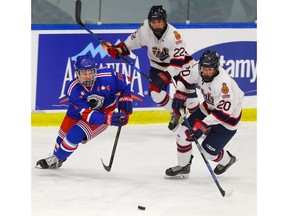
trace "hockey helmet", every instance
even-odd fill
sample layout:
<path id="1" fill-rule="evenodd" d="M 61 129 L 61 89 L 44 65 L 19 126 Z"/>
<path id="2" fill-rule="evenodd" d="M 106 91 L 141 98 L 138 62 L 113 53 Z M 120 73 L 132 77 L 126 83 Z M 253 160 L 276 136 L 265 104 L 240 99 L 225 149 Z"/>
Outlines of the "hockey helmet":
<path id="1" fill-rule="evenodd" d="M 167 17 L 167 13 L 165 9 L 164 9 L 162 5 L 155 5 L 153 6 L 152 6 L 149 12 L 148 17 L 148 19 L 151 23 L 151 20 L 155 19 L 164 20 L 166 22 Z"/>
<path id="2" fill-rule="evenodd" d="M 151 29 L 158 38 L 160 38 L 162 36 L 165 31 L 167 27 L 167 14 L 166 10 L 161 6 L 163 5 L 154 5 L 156 6 L 152 6 L 149 12 L 148 16 L 149 24 Z M 153 28 L 151 25 L 151 22 L 154 20 L 163 20 L 164 24 L 164 26 L 162 27 Z"/>
<path id="3" fill-rule="evenodd" d="M 91 57 L 87 55 L 82 55 L 77 57 L 75 62 L 74 65 L 74 66 L 78 80 L 85 86 L 87 87 L 91 87 L 94 84 L 96 76 L 96 64 L 95 60 Z M 90 73 L 90 77 L 89 75 Z"/>
<path id="4" fill-rule="evenodd" d="M 214 77 L 218 75 L 219 71 L 218 71 L 220 63 L 220 57 L 217 51 L 206 50 L 201 56 L 200 58 L 198 68 L 199 66 L 199 73 L 202 78 L 203 81 L 206 82 L 211 82 L 214 78 Z M 203 67 L 206 68 L 214 68 L 216 72 L 211 76 L 207 76 L 203 75 Z"/>

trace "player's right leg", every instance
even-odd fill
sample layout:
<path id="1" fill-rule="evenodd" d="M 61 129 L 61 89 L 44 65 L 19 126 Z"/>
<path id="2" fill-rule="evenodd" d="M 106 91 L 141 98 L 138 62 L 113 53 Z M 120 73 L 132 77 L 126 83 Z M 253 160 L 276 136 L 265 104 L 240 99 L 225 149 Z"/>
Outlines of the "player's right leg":
<path id="1" fill-rule="evenodd" d="M 174 115 L 172 107 L 172 98 L 167 91 L 169 85 L 165 84 L 161 87 L 160 91 L 161 90 L 160 92 L 157 92 L 151 89 L 149 89 L 151 98 L 158 106 L 163 108 L 169 112 L 171 113 L 171 118 L 169 122 L 168 128 L 171 130 L 176 131 L 178 124 L 179 126 L 179 121 L 180 117 Z M 149 75 L 152 81 L 153 84 L 156 79 L 157 79 L 158 75 L 159 72 L 163 72 L 161 70 L 151 67 L 150 68 Z"/>
<path id="2" fill-rule="evenodd" d="M 56 168 L 61 167 L 63 162 L 78 148 L 79 143 L 83 143 L 83 140 L 88 140 L 85 142 L 87 142 L 101 133 L 107 129 L 109 127 L 105 124 L 99 125 L 92 125 L 86 122 L 87 121 L 80 120 L 70 129 L 63 139 L 57 139 L 58 142 L 58 140 L 62 140 L 60 144 L 56 143 L 54 150 L 54 154 L 53 155 L 46 158 L 42 159 L 37 162 L 36 167 L 40 166 L 41 168 L 46 169 Z"/>
<path id="3" fill-rule="evenodd" d="M 63 160 L 59 160 L 54 154 L 50 156 L 43 159 L 38 160 L 36 164 L 36 167 L 39 167 L 43 169 L 51 169 L 58 168 L 62 166 L 62 163 L 67 159 Z"/>
<path id="4" fill-rule="evenodd" d="M 177 151 L 178 165 L 167 169 L 164 177 L 168 179 L 178 179 L 189 178 L 190 168 L 190 167 L 192 163 L 193 156 L 192 151 L 192 143 L 186 140 L 185 130 L 187 130 L 187 126 L 181 126 L 177 132 L 176 141 L 177 147 Z"/>
<path id="5" fill-rule="evenodd" d="M 201 144 L 204 151 L 204 156 L 205 154 L 206 159 L 211 160 L 214 162 L 218 163 L 214 170 L 214 174 L 218 175 L 222 174 L 228 170 L 228 168 L 232 166 L 238 159 L 228 151 L 225 151 L 224 148 L 236 133 L 236 130 L 232 131 L 227 129 L 221 125 L 217 125 L 212 125 L 210 131 L 206 137 Z"/>
<path id="6" fill-rule="evenodd" d="M 58 149 L 69 130 L 79 121 L 75 119 L 74 119 L 67 115 L 66 114 L 61 124 L 59 129 L 58 134 L 54 148 L 54 153 Z M 62 166 L 62 163 L 67 159 L 63 160 L 59 160 L 54 154 L 51 155 L 38 161 L 37 160 L 36 167 L 40 167 L 44 169 L 53 168 L 57 168 Z"/>
<path id="7" fill-rule="evenodd" d="M 235 156 L 233 155 L 228 151 L 226 151 L 226 156 L 228 160 L 228 162 L 224 163 L 224 162 L 223 158 L 222 161 L 218 163 L 219 164 L 215 167 L 214 172 L 217 176 L 218 175 L 222 174 L 227 171 L 228 168 L 234 164 L 237 160 Z M 224 159 L 226 158 L 224 157 L 223 157 Z M 220 164 L 221 163 L 223 164 Z M 226 165 L 223 165 L 224 164 Z"/>
<path id="8" fill-rule="evenodd" d="M 171 116 L 168 126 L 169 130 L 173 131 L 174 132 L 177 130 L 180 125 L 180 116 L 175 115 L 173 111 L 171 114 Z"/>
<path id="9" fill-rule="evenodd" d="M 78 148 L 78 145 L 83 139 L 86 135 L 84 131 L 78 125 L 74 125 L 68 132 L 60 144 L 61 145 L 55 145 L 54 151 L 53 155 L 43 159 L 37 161 L 36 166 L 37 168 L 39 164 L 39 166 L 44 169 L 50 169 L 57 168 L 61 167 L 63 162 Z"/>

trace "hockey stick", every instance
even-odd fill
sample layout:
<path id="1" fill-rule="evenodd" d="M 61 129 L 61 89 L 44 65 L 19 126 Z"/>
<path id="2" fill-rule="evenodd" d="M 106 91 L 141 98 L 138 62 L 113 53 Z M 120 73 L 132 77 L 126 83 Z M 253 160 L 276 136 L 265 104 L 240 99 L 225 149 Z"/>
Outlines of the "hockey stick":
<path id="1" fill-rule="evenodd" d="M 113 162 L 115 153 L 116 152 L 116 148 L 118 143 L 119 138 L 122 126 L 122 124 L 120 121 L 120 125 L 118 127 L 116 135 L 114 142 L 114 143 L 112 151 L 110 158 L 110 161 L 108 166 L 104 164 L 103 160 L 102 159 L 101 157 L 102 164 L 105 170 L 109 172 L 110 172 Z"/>
<path id="2" fill-rule="evenodd" d="M 87 31 L 102 44 L 107 45 L 105 46 L 109 46 L 105 41 L 96 35 L 88 28 L 82 23 L 81 18 L 81 12 L 82 4 L 81 0 L 77 0 L 76 2 L 75 9 L 75 17 L 77 24 L 78 24 L 82 27 Z"/>
<path id="3" fill-rule="evenodd" d="M 101 38 L 99 37 L 88 28 L 85 26 L 81 20 L 81 12 L 82 4 L 81 0 L 77 0 L 76 2 L 75 9 L 75 17 L 77 24 L 78 24 L 82 27 L 88 32 L 95 38 L 103 45 L 103 44 L 107 47 L 108 47 L 112 46 L 106 42 Z M 121 55 L 119 56 L 129 65 L 134 69 L 140 73 L 143 76 L 150 82 L 152 81 L 151 78 L 144 73 L 138 68 L 128 60 L 124 57 Z"/>
<path id="4" fill-rule="evenodd" d="M 227 190 L 229 191 L 224 191 L 220 185 L 220 184 L 210 164 L 205 157 L 204 153 L 203 153 L 204 151 L 202 147 L 199 143 L 197 139 L 194 136 L 194 140 L 199 151 L 206 165 L 207 166 L 210 173 L 220 192 L 223 197 L 228 197 L 232 195 L 233 191 L 233 189 Z M 183 119 L 189 128 L 191 127 L 189 122 L 186 117 L 182 109 L 180 109 L 180 112 Z"/>

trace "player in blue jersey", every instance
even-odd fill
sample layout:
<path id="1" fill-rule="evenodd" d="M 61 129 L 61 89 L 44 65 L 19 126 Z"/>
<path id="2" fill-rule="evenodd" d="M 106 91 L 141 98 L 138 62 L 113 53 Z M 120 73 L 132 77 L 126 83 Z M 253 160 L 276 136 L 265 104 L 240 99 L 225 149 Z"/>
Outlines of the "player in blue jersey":
<path id="1" fill-rule="evenodd" d="M 53 155 L 37 161 L 36 166 L 45 169 L 56 168 L 61 167 L 63 162 L 77 149 L 80 143 L 85 143 L 98 135 L 107 129 L 108 126 L 113 126 L 126 125 L 129 119 L 129 115 L 132 114 L 132 100 L 130 92 L 130 82 L 129 78 L 122 74 L 114 71 L 113 69 L 104 67 L 100 69 L 96 69 L 96 64 L 93 58 L 92 58 L 87 55 L 82 56 L 78 56 L 74 64 L 76 76 L 69 84 L 65 92 L 70 102 L 68 109 L 60 127 L 58 136 L 55 145 Z M 117 100 L 118 100 L 118 112 L 113 112 L 116 108 Z"/>

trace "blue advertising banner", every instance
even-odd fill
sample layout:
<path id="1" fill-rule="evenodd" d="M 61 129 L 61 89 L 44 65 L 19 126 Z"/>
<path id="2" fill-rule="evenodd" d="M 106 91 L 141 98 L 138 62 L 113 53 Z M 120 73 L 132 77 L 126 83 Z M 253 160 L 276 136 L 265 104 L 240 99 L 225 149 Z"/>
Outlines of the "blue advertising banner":
<path id="1" fill-rule="evenodd" d="M 89 53 L 94 57 L 97 63 L 97 67 L 101 67 L 105 66 L 114 68 L 118 72 L 130 76 L 131 80 L 131 89 L 133 96 L 133 106 L 136 108 L 152 108 L 157 107 L 149 95 L 149 83 L 147 79 L 122 60 L 116 60 L 110 57 L 99 42 L 89 34 L 39 34 L 38 49 L 38 60 L 35 110 L 57 110 L 66 109 L 68 105 L 65 99 L 64 91 L 67 86 L 68 82 L 74 78 L 74 63 L 77 56 Z M 220 54 L 221 58 L 221 64 L 236 81 L 245 93 L 245 96 L 257 95 L 256 57 L 256 42 L 244 42 L 232 42 L 214 45 L 206 48 L 217 50 Z M 149 75 L 149 69 L 150 65 L 146 52 L 146 47 L 141 49 L 135 50 L 126 58 L 144 73 Z M 125 33 L 110 34 L 102 33 L 97 35 L 105 41 L 109 41 L 112 44 L 116 44 L 126 39 L 131 34 Z M 191 54 L 197 61 L 204 50 L 204 49 Z"/>
<path id="2" fill-rule="evenodd" d="M 230 76 L 234 79 L 245 94 L 245 96 L 253 96 L 257 95 L 257 69 L 256 71 L 257 56 L 256 52 L 257 48 L 257 43 L 254 41 L 239 41 L 235 42 L 232 42 L 219 44 L 208 47 L 202 49 L 192 55 L 195 59 L 199 59 L 202 53 L 207 49 L 216 50 L 220 55 L 220 65 L 224 67 L 227 71 Z"/>
<path id="3" fill-rule="evenodd" d="M 39 37 L 38 61 L 37 76 L 36 103 L 36 110 L 51 110 L 66 109 L 67 105 L 64 93 L 66 86 L 70 80 L 74 79 L 74 70 L 73 66 L 77 56 L 89 53 L 94 57 L 97 63 L 97 67 L 101 67 L 105 66 L 114 68 L 116 72 L 120 72 L 131 77 L 131 88 L 133 96 L 133 104 L 135 108 L 152 107 L 157 107 L 148 94 L 149 84 L 148 80 L 135 70 L 128 65 L 122 60 L 116 60 L 110 57 L 103 49 L 101 44 L 95 40 L 92 43 L 91 35 L 87 34 L 40 34 Z M 146 48 L 135 50 L 127 59 L 144 73 L 148 75 L 149 63 L 146 54 Z M 126 39 L 129 34 L 101 34 L 100 36 L 103 40 L 108 41 L 113 44 L 116 44 Z"/>

